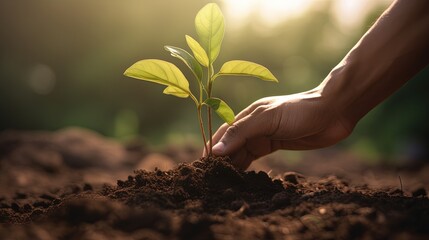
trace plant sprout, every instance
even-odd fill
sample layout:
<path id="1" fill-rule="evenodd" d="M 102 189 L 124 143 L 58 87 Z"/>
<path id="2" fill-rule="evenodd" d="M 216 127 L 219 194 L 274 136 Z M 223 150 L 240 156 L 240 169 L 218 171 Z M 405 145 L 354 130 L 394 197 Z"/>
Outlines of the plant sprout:
<path id="1" fill-rule="evenodd" d="M 170 46 L 165 46 L 165 48 L 172 56 L 177 58 L 184 62 L 186 66 L 190 69 L 198 85 L 199 92 L 198 96 L 194 95 L 189 88 L 189 82 L 179 68 L 169 62 L 156 59 L 147 59 L 136 62 L 124 72 L 125 76 L 156 83 L 166 86 L 163 93 L 181 98 L 188 98 L 192 99 L 196 106 L 199 125 L 206 152 L 211 156 L 212 154 L 212 110 L 224 121 L 231 125 L 235 119 L 234 111 L 228 106 L 226 102 L 218 98 L 212 96 L 213 83 L 218 77 L 226 75 L 252 76 L 267 81 L 279 82 L 276 78 L 266 67 L 252 62 L 240 60 L 229 61 L 223 64 L 219 71 L 215 73 L 213 65 L 220 52 L 222 42 L 224 35 L 225 27 L 223 14 L 217 4 L 213 3 L 209 3 L 198 12 L 195 19 L 195 26 L 199 41 L 186 34 L 185 38 L 188 46 L 192 52 L 192 54 L 181 48 Z M 207 122 L 209 134 L 209 141 L 207 147 L 207 140 L 203 118 L 202 109 L 207 107 Z"/>

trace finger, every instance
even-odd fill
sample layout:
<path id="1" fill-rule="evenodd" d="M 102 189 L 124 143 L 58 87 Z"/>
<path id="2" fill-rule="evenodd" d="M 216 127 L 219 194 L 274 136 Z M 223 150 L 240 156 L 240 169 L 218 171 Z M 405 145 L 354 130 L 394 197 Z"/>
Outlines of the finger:
<path id="1" fill-rule="evenodd" d="M 245 149 L 241 149 L 237 152 L 231 155 L 230 156 L 232 163 L 237 169 L 242 169 L 242 162 L 247 155 Z"/>
<path id="2" fill-rule="evenodd" d="M 215 145 L 216 145 L 225 133 L 229 127 L 229 126 L 231 126 L 226 123 L 224 123 L 215 133 L 212 138 L 212 144 Z M 238 121 L 252 112 L 257 106 L 251 105 L 250 105 L 239 113 L 235 118 L 235 122 Z M 207 156 L 206 148 L 204 148 L 203 153 L 203 157 Z M 209 143 L 206 143 L 207 147 L 209 146 Z"/>
<path id="3" fill-rule="evenodd" d="M 229 125 L 225 123 L 216 131 L 212 138 L 212 144 L 215 145 L 221 138 L 225 132 Z M 207 149 L 210 147 L 210 143 L 208 142 L 206 142 L 206 147 L 204 147 L 203 152 L 203 157 L 207 157 L 208 154 L 206 150 Z"/>
<path id="4" fill-rule="evenodd" d="M 202 157 L 207 157 L 207 154 L 206 147 L 203 148 Z M 206 145 L 207 147 L 207 144 Z"/>
<path id="5" fill-rule="evenodd" d="M 250 114 L 236 122 L 232 125 L 227 128 L 225 132 L 221 138 L 213 148 L 213 152 L 215 155 L 224 156 L 232 154 L 245 145 L 246 140 L 254 137 L 261 136 L 265 135 L 268 131 L 269 125 L 263 119 L 263 117 L 257 116 L 253 116 Z"/>
<path id="6" fill-rule="evenodd" d="M 222 136 L 223 136 L 230 125 L 229 125 L 225 123 L 225 124 L 222 125 L 215 133 L 212 138 L 212 141 L 214 145 L 217 143 L 218 143 Z"/>
<path id="7" fill-rule="evenodd" d="M 237 121 L 241 119 L 255 111 L 258 107 L 263 106 L 265 106 L 270 105 L 271 101 L 266 98 L 262 98 L 264 99 L 260 99 L 254 102 L 250 105 L 241 111 L 240 113 L 236 115 L 235 121 Z"/>
<path id="8" fill-rule="evenodd" d="M 242 163 L 241 168 L 242 170 L 246 170 L 255 159 L 249 158 L 247 160 Z"/>
<path id="9" fill-rule="evenodd" d="M 237 114 L 235 118 L 235 122 L 239 121 L 250 114 L 251 113 L 258 107 L 265 104 L 265 102 L 260 100 L 258 100 L 249 106 L 244 109 L 238 114 Z M 227 129 L 231 126 L 225 123 L 219 128 L 213 136 L 212 139 L 212 144 L 215 145 L 216 145 L 223 136 L 227 130 Z M 207 156 L 207 152 L 205 147 L 203 151 L 203 157 Z M 205 144 L 208 146 L 208 143 Z"/>
<path id="10" fill-rule="evenodd" d="M 238 154 L 239 156 L 238 158 L 234 158 L 233 163 L 236 167 L 244 171 L 245 170 L 249 167 L 252 162 L 256 159 L 256 157 L 248 151 L 242 151 Z"/>
<path id="11" fill-rule="evenodd" d="M 240 120 L 254 111 L 254 110 L 259 106 L 259 104 L 255 104 L 255 103 L 250 105 L 244 109 L 238 114 L 236 115 L 235 120 L 236 121 Z"/>

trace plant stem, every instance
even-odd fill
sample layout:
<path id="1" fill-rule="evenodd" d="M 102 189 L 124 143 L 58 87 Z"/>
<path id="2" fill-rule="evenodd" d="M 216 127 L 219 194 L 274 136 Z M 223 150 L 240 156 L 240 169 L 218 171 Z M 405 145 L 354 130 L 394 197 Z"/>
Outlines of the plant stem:
<path id="1" fill-rule="evenodd" d="M 207 147 L 206 134 L 205 136 L 204 126 L 202 118 L 202 94 L 200 91 L 200 101 L 198 101 L 196 97 L 191 93 L 188 94 L 195 103 L 197 108 L 197 112 L 200 129 L 204 144 L 205 150 L 208 154 L 209 152 Z M 201 86 L 200 89 L 201 91 Z"/>
<path id="2" fill-rule="evenodd" d="M 212 150 L 213 146 L 212 137 L 212 118 L 211 114 L 212 112 L 210 107 L 208 107 L 207 110 L 208 123 L 209 137 L 209 152 L 208 156 L 212 156 Z M 208 77 L 207 86 L 208 84 L 207 91 L 207 97 L 208 99 L 211 98 L 212 84 L 211 78 L 212 76 L 212 65 L 210 64 L 208 68 L 208 74 L 207 79 Z"/>
<path id="3" fill-rule="evenodd" d="M 212 137 L 213 133 L 212 135 L 212 124 L 211 117 L 212 119 L 211 114 L 211 109 L 209 106 L 208 111 L 208 121 L 209 137 L 210 137 L 209 140 L 209 156 L 212 156 L 212 150 L 213 146 Z"/>
<path id="4" fill-rule="evenodd" d="M 205 133 L 203 124 L 202 113 L 202 106 L 201 104 L 197 106 L 197 110 L 198 118 L 200 129 L 202 135 L 204 147 L 207 154 L 209 154 L 209 151 L 207 147 L 207 142 Z"/>

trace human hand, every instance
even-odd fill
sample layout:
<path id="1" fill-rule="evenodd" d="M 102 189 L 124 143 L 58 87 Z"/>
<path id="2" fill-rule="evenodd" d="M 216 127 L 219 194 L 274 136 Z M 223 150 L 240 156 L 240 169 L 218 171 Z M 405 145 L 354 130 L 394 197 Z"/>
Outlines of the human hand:
<path id="1" fill-rule="evenodd" d="M 222 125 L 213 136 L 213 154 L 220 156 L 230 156 L 237 167 L 245 170 L 255 159 L 280 149 L 289 149 L 300 150 L 320 148 L 332 145 L 347 137 L 351 132 L 358 121 L 372 109 L 401 87 L 416 74 L 429 64 L 428 52 L 429 48 L 428 42 L 429 38 L 429 16 L 425 10 L 429 5 L 429 1 L 412 1 L 400 0 L 394 2 L 365 34 L 316 89 L 310 91 L 292 95 L 264 98 L 255 102 L 238 114 L 232 126 Z"/>
<path id="2" fill-rule="evenodd" d="M 263 98 L 255 102 L 238 114 L 234 123 L 230 126 L 226 124 L 222 125 L 213 136 L 213 154 L 217 156 L 230 156 L 235 166 L 241 169 L 247 169 L 251 162 L 262 156 L 266 155 L 280 149 L 301 150 L 315 149 L 329 146 L 334 144 L 347 137 L 352 131 L 354 124 L 349 121 L 338 113 L 335 106 L 335 101 L 331 101 L 322 96 L 317 89 L 311 91 L 290 95 Z"/>

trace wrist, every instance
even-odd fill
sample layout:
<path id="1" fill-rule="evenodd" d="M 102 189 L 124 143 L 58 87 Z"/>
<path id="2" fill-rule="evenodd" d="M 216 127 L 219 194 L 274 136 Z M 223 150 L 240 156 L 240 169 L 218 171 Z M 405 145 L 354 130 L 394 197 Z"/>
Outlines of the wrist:
<path id="1" fill-rule="evenodd" d="M 359 65 L 352 60 L 350 54 L 346 59 L 339 63 L 328 75 L 320 85 L 315 88 L 315 89 L 320 95 L 325 105 L 335 112 L 338 117 L 341 118 L 344 123 L 347 127 L 352 129 L 356 124 L 365 114 L 367 112 L 365 106 L 359 102 L 365 92 L 364 87 L 359 85 L 358 82 L 360 77 L 357 74 Z"/>

